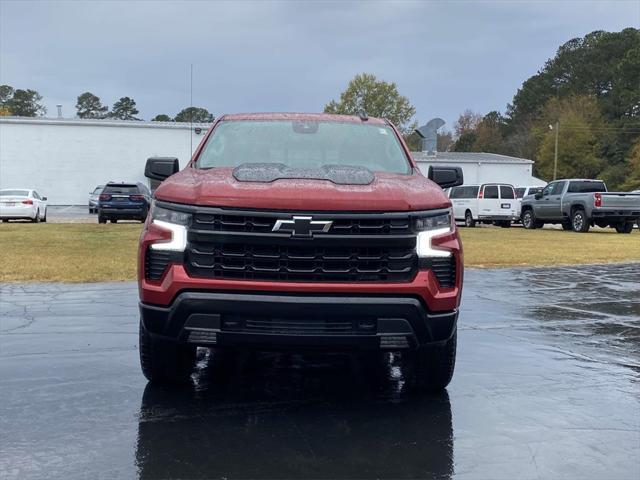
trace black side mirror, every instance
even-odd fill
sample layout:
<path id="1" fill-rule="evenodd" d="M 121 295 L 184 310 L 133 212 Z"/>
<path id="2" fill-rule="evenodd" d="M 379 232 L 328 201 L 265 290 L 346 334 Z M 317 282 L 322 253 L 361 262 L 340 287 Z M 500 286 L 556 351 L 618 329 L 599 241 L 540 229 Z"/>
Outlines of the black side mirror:
<path id="1" fill-rule="evenodd" d="M 539 200 L 543 197 L 543 193 L 541 192 L 537 192 L 535 195 L 535 199 L 538 200 Z"/>
<path id="2" fill-rule="evenodd" d="M 43 199 L 41 200 L 46 201 L 47 199 L 47 197 L 45 196 L 41 198 Z"/>
<path id="3" fill-rule="evenodd" d="M 463 184 L 463 172 L 461 167 L 453 166 L 436 166 L 430 165 L 428 171 L 428 178 L 437 184 L 443 189 L 458 186 Z"/>
<path id="4" fill-rule="evenodd" d="M 177 158 L 171 157 L 152 157 L 147 160 L 145 168 L 145 177 L 155 180 L 162 181 L 179 171 L 179 163 Z"/>

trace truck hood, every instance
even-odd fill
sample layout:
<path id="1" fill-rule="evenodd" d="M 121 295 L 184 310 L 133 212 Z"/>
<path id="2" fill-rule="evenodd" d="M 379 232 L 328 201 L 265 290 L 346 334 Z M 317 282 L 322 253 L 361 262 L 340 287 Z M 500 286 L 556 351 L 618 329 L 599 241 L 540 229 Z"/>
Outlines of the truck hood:
<path id="1" fill-rule="evenodd" d="M 183 204 L 235 208 L 248 208 L 299 211 L 414 211 L 449 207 L 451 203 L 440 187 L 420 174 L 403 175 L 376 172 L 374 181 L 367 185 L 338 185 L 326 180 L 288 179 L 279 179 L 269 183 L 259 182 L 238 181 L 233 177 L 233 168 L 217 168 L 204 170 L 187 167 L 163 182 L 155 192 L 155 199 Z"/>

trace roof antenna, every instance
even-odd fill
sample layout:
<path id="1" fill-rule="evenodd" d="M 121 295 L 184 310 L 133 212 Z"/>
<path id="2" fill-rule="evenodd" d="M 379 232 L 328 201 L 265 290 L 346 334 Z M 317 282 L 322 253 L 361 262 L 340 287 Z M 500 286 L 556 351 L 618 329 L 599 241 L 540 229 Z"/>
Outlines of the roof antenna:
<path id="1" fill-rule="evenodd" d="M 362 110 L 358 112 L 358 114 L 359 118 L 363 121 L 368 121 L 368 117 L 367 113 L 363 110 Z"/>

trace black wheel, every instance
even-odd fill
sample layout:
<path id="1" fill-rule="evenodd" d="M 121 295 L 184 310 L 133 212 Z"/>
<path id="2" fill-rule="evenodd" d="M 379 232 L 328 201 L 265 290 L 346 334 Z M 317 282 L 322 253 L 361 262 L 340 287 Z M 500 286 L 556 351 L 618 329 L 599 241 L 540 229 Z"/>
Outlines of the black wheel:
<path id="1" fill-rule="evenodd" d="M 47 209 L 45 208 L 44 216 L 43 217 L 41 221 L 44 223 L 48 222 L 47 221 Z"/>
<path id="2" fill-rule="evenodd" d="M 150 381 L 160 383 L 185 383 L 189 381 L 191 373 L 195 365 L 196 353 L 196 346 L 185 344 L 170 340 L 151 336 L 140 321 L 139 332 L 139 348 L 141 369 L 145 377 Z"/>
<path id="3" fill-rule="evenodd" d="M 8 219 L 3 219 L 1 220 L 3 224 L 4 223 L 8 222 Z"/>
<path id="4" fill-rule="evenodd" d="M 425 346 L 421 347 L 411 355 L 412 381 L 412 385 L 419 390 L 434 391 L 439 391 L 444 389 L 451 381 L 454 371 L 456 358 L 457 336 L 457 329 L 451 338 L 443 345 Z"/>
<path id="5" fill-rule="evenodd" d="M 35 216 L 32 220 L 33 223 L 40 223 L 40 215 L 39 210 L 37 210 Z"/>
<path id="6" fill-rule="evenodd" d="M 98 215 L 98 222 L 101 224 L 105 224 L 107 223 L 107 219 L 103 216 L 99 214 Z"/>
<path id="7" fill-rule="evenodd" d="M 113 223 L 117 223 L 118 220 L 116 219 L 111 219 L 110 222 Z"/>
<path id="8" fill-rule="evenodd" d="M 464 221 L 465 227 L 474 228 L 476 223 L 473 218 L 472 214 L 468 209 L 465 213 L 465 219 Z"/>
<path id="9" fill-rule="evenodd" d="M 589 231 L 590 226 L 585 212 L 582 208 L 578 208 L 573 211 L 571 218 L 572 231 L 584 233 Z"/>
<path id="10" fill-rule="evenodd" d="M 614 226 L 617 232 L 618 233 L 623 233 L 627 234 L 632 232 L 634 226 L 633 222 L 628 222 L 624 223 L 620 223 Z"/>
<path id="11" fill-rule="evenodd" d="M 572 230 L 572 225 L 570 221 L 568 222 L 566 221 L 562 223 L 562 226 L 563 230 L 568 231 Z"/>
<path id="12" fill-rule="evenodd" d="M 542 227 L 541 222 L 535 219 L 534 210 L 528 209 L 522 213 L 521 218 L 522 223 L 525 229 L 534 229 Z"/>

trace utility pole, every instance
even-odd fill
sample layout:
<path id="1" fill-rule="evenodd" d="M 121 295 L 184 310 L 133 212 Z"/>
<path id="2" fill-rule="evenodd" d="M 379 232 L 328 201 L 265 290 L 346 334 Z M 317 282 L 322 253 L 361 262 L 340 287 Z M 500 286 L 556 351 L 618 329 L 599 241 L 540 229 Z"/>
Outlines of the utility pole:
<path id="1" fill-rule="evenodd" d="M 558 145 L 559 127 L 559 123 L 560 122 L 556 121 L 555 126 L 555 143 L 554 164 L 554 169 L 553 180 L 555 181 L 557 178 L 558 153 Z"/>

